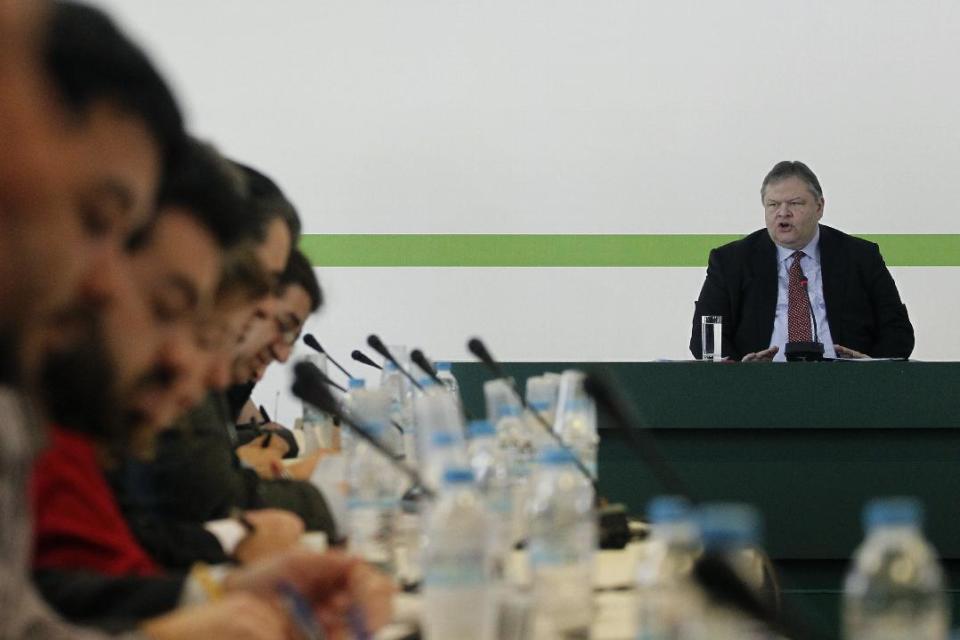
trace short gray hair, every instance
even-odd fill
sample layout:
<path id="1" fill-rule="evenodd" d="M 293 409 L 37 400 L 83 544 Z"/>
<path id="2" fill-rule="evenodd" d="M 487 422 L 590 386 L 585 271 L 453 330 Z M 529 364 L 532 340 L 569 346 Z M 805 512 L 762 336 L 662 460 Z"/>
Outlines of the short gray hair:
<path id="1" fill-rule="evenodd" d="M 811 193 L 818 199 L 823 197 L 822 188 L 816 176 L 813 172 L 807 165 L 800 161 L 781 161 L 776 164 L 766 176 L 762 182 L 761 191 L 761 200 L 765 195 L 765 191 L 768 185 L 791 177 L 795 177 L 805 182 Z"/>

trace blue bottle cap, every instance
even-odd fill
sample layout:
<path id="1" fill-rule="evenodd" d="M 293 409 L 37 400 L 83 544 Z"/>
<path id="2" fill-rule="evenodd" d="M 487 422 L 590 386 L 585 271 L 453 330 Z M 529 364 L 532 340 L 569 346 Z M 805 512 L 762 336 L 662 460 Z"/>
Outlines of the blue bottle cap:
<path id="1" fill-rule="evenodd" d="M 750 505 L 737 503 L 711 503 L 702 506 L 698 511 L 697 518 L 704 546 L 708 549 L 721 552 L 759 545 L 761 538 L 761 519 L 758 511 Z"/>
<path id="2" fill-rule="evenodd" d="M 520 411 L 518 407 L 512 404 L 502 404 L 498 409 L 498 418 L 509 417 L 517 417 L 520 415 Z"/>
<path id="3" fill-rule="evenodd" d="M 444 470 L 443 481 L 445 485 L 459 485 L 472 483 L 474 480 L 474 474 L 472 469 L 464 467 L 449 467 Z"/>
<path id="4" fill-rule="evenodd" d="M 670 524 L 689 520 L 692 516 L 692 512 L 690 504 L 688 500 L 680 496 L 659 496 L 652 499 L 649 503 L 647 509 L 647 515 L 652 524 Z"/>
<path id="5" fill-rule="evenodd" d="M 425 389 L 436 384 L 436 383 L 431 377 L 427 376 L 422 376 L 417 380 L 420 386 Z"/>
<path id="6" fill-rule="evenodd" d="M 576 461 L 572 452 L 565 448 L 557 446 L 547 446 L 540 450 L 536 460 L 539 464 L 549 466 L 571 464 Z"/>
<path id="7" fill-rule="evenodd" d="M 469 423 L 468 428 L 468 432 L 471 438 L 475 438 L 495 435 L 496 432 L 492 424 L 486 420 L 474 420 Z"/>
<path id="8" fill-rule="evenodd" d="M 450 372 L 452 369 L 452 363 L 448 361 L 436 361 L 435 366 L 437 372 Z"/>
<path id="9" fill-rule="evenodd" d="M 546 401 L 535 401 L 529 403 L 530 408 L 540 413 L 544 413 L 550 410 L 551 403 Z"/>
<path id="10" fill-rule="evenodd" d="M 431 434 L 430 439 L 431 445 L 435 447 L 445 447 L 454 445 L 456 441 L 455 437 L 450 433 L 446 431 L 439 431 Z"/>
<path id="11" fill-rule="evenodd" d="M 366 385 L 365 383 L 365 379 L 359 378 L 351 378 L 348 383 L 348 387 L 350 390 L 357 389 L 364 389 Z"/>
<path id="12" fill-rule="evenodd" d="M 877 527 L 892 526 L 899 526 L 922 527 L 923 523 L 923 507 L 919 500 L 909 497 L 889 497 L 871 500 L 864 508 L 863 515 L 864 528 L 868 532 Z"/>

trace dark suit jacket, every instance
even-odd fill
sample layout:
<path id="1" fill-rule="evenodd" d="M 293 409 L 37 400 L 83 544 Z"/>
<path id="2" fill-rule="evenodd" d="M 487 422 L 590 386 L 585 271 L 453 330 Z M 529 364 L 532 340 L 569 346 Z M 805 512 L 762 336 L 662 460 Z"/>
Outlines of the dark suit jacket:
<path id="1" fill-rule="evenodd" d="M 823 292 L 829 326 L 834 343 L 862 352 L 873 357 L 908 357 L 914 348 L 914 331 L 896 287 L 876 244 L 849 235 L 827 226 L 820 225 L 820 251 Z M 722 355 L 735 359 L 768 348 L 772 336 L 778 293 L 777 251 L 765 228 L 742 239 L 711 250 L 706 279 L 695 307 L 690 349 L 695 357 L 701 358 L 701 315 L 723 315 Z"/>

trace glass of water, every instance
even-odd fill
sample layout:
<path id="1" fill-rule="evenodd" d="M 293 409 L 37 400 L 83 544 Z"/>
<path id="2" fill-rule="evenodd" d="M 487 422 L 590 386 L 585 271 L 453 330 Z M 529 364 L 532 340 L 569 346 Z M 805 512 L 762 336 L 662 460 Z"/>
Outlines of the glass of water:
<path id="1" fill-rule="evenodd" d="M 702 360 L 707 361 L 720 361 L 722 358 L 721 352 L 722 332 L 722 316 L 716 315 L 703 315 L 701 319 Z"/>

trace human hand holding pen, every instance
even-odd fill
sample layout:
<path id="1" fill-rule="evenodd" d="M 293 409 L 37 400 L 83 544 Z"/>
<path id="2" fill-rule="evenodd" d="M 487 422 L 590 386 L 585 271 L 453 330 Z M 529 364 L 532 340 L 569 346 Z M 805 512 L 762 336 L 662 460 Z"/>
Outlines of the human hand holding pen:
<path id="1" fill-rule="evenodd" d="M 329 638 L 335 639 L 346 638 L 357 633 L 356 625 L 361 624 L 369 634 L 388 623 L 392 614 L 392 601 L 395 589 L 391 579 L 358 559 L 339 551 L 331 551 L 321 554 L 298 548 L 231 573 L 224 581 L 224 588 L 229 591 L 244 590 L 275 599 L 277 586 L 282 583 L 290 584 L 309 602 Z"/>

